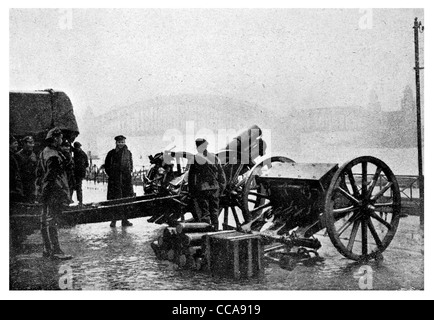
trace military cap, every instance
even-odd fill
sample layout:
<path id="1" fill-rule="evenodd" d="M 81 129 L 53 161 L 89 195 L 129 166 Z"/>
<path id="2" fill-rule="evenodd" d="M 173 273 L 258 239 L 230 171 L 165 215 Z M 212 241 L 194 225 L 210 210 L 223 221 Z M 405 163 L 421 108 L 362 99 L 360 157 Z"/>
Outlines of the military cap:
<path id="1" fill-rule="evenodd" d="M 75 147 L 73 148 L 79 148 L 83 145 L 81 143 L 77 141 L 78 142 L 74 142 L 73 146 Z"/>
<path id="2" fill-rule="evenodd" d="M 199 138 L 194 142 L 196 142 L 196 146 L 198 147 L 204 144 L 207 146 L 209 144 L 207 140 L 203 138 Z"/>
<path id="3" fill-rule="evenodd" d="M 22 141 L 24 143 L 34 143 L 34 140 L 32 136 L 27 136 L 23 138 Z"/>
<path id="4" fill-rule="evenodd" d="M 117 142 L 118 141 L 125 140 L 126 138 L 126 137 L 122 135 L 119 135 L 114 138 Z"/>
<path id="5" fill-rule="evenodd" d="M 58 128 L 56 127 L 52 129 L 48 132 L 48 133 L 45 139 L 45 140 L 49 140 L 55 138 L 53 137 L 58 137 L 62 135 L 62 131 Z"/>

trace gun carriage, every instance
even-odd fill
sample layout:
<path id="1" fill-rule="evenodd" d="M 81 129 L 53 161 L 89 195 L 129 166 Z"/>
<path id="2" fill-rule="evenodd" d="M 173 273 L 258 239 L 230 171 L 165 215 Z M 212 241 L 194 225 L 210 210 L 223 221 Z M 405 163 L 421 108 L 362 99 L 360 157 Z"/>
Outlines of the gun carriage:
<path id="1" fill-rule="evenodd" d="M 390 244 L 398 228 L 401 206 L 399 187 L 396 178 L 388 166 L 380 160 L 369 156 L 359 157 L 340 166 L 334 163 L 322 164 L 297 163 L 291 159 L 281 156 L 265 157 L 266 145 L 262 138 L 262 130 L 254 126 L 242 132 L 217 153 L 226 175 L 227 187 L 221 195 L 220 208 L 220 222 L 223 229 L 259 235 L 269 245 L 266 252 L 284 248 L 298 247 L 318 250 L 322 244 L 313 236 L 324 229 L 341 255 L 353 260 L 364 260 L 378 257 Z M 188 183 L 188 170 L 194 155 L 187 152 L 166 151 L 150 158 L 153 166 L 144 180 L 144 196 L 87 204 L 83 207 L 71 206 L 62 213 L 61 222 L 66 225 L 102 222 L 124 215 L 128 218 L 151 217 L 148 221 L 161 224 L 166 223 L 172 228 L 180 223 L 194 222 L 188 219 L 196 215 L 195 201 L 190 197 Z M 32 128 L 27 132 L 21 132 L 20 116 L 11 118 L 12 133 L 17 135 L 34 134 L 42 138 L 47 130 L 55 125 L 60 126 L 72 142 L 79 132 L 72 113 L 67 111 L 63 117 L 56 111 L 48 123 L 39 128 L 35 123 L 22 128 Z M 13 234 L 28 234 L 33 230 L 37 230 L 40 205 L 13 203 L 10 208 L 11 230 Z M 42 92 L 28 95 L 45 100 L 32 103 L 38 108 L 45 103 L 59 106 L 64 95 Z M 27 95 L 11 93 L 11 110 L 17 114 L 30 107 L 21 108 L 21 101 Z M 39 110 L 43 115 L 62 108 L 58 107 Z M 66 110 L 73 110 L 69 100 L 65 96 Z M 196 243 L 199 235 L 194 235 L 192 243 Z M 63 126 L 63 121 L 72 125 Z"/>
<path id="2" fill-rule="evenodd" d="M 340 166 L 335 163 L 297 163 L 291 159 L 281 156 L 264 158 L 266 145 L 262 138 L 262 131 L 256 126 L 243 132 L 217 154 L 221 161 L 227 178 L 227 186 L 221 197 L 220 221 L 224 230 L 237 230 L 241 232 L 259 234 L 269 246 L 264 250 L 270 252 L 276 249 L 298 247 L 311 249 L 315 253 L 322 245 L 314 236 L 321 231 L 325 232 L 338 251 L 346 258 L 359 261 L 380 258 L 391 242 L 398 229 L 401 207 L 399 185 L 391 169 L 381 160 L 368 156 L 359 157 Z M 194 155 L 183 152 L 168 152 L 165 156 L 166 162 L 178 167 L 177 172 L 184 172 L 166 184 L 166 190 L 172 195 L 176 194 L 180 210 L 169 214 L 156 214 L 148 221 L 158 223 L 166 223 L 173 227 L 180 222 L 185 222 L 189 212 L 194 217 L 194 202 L 189 196 L 187 183 L 188 163 Z"/>

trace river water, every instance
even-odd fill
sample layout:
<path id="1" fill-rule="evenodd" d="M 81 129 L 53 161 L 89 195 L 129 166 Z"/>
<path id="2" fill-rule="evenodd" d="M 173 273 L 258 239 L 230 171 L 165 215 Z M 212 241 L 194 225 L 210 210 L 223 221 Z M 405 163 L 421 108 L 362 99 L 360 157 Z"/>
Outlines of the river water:
<path id="1" fill-rule="evenodd" d="M 146 218 L 132 220 L 134 227 L 111 229 L 108 223 L 82 225 L 60 230 L 60 238 L 64 250 L 74 256 L 73 260 L 63 263 L 49 261 L 41 258 L 42 245 L 39 232 L 28 237 L 22 251 L 11 254 L 10 265 L 10 285 L 12 290 L 56 290 L 60 288 L 61 276 L 64 272 L 71 276 L 71 289 L 76 290 L 360 290 L 360 277 L 366 267 L 343 258 L 331 244 L 329 239 L 321 233 L 318 238 L 324 246 L 319 250 L 321 259 L 307 263 L 300 262 L 294 270 L 290 271 L 271 261 L 266 263 L 265 275 L 259 279 L 238 281 L 228 278 L 215 278 L 204 272 L 178 270 L 176 266 L 169 262 L 157 260 L 151 248 L 150 244 L 165 227 L 147 222 Z M 368 263 L 373 275 L 372 290 L 424 290 L 423 232 L 419 229 L 418 218 L 410 217 L 402 220 L 399 231 L 391 246 L 384 255 L 384 261 Z M 85 202 L 101 201 L 105 199 L 106 185 L 85 182 L 84 189 Z M 138 196 L 142 194 L 139 186 L 136 190 Z"/>

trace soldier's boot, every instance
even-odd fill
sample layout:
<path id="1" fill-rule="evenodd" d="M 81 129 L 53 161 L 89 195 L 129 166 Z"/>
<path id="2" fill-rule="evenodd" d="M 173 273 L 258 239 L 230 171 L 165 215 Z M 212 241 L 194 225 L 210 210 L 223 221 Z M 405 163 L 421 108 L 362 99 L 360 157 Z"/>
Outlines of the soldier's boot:
<path id="1" fill-rule="evenodd" d="M 49 258 L 52 256 L 53 250 L 49 234 L 48 228 L 41 228 L 41 232 L 44 248 L 43 253 L 43 257 L 45 258 Z"/>
<path id="2" fill-rule="evenodd" d="M 57 228 L 50 227 L 49 229 L 49 233 L 53 249 L 51 258 L 54 260 L 69 260 L 73 258 L 71 255 L 66 254 L 61 250 L 59 241 Z"/>
<path id="3" fill-rule="evenodd" d="M 77 199 L 79 203 L 78 205 L 80 209 L 81 208 L 83 207 L 83 197 L 82 192 L 77 191 Z"/>
<path id="4" fill-rule="evenodd" d="M 116 228 L 116 222 L 118 221 L 114 220 L 113 220 L 110 225 L 111 228 Z"/>
<path id="5" fill-rule="evenodd" d="M 125 219 L 123 220 L 122 221 L 122 227 L 130 227 L 134 225 L 126 219 Z"/>

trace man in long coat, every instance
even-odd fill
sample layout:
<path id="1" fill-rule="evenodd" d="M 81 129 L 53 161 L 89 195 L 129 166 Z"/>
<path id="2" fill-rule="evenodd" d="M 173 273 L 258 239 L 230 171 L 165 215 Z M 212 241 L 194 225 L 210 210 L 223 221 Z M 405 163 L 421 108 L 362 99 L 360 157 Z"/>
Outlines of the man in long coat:
<path id="1" fill-rule="evenodd" d="M 104 165 L 105 171 L 108 176 L 108 187 L 107 200 L 111 200 L 125 198 L 134 196 L 132 180 L 133 162 L 131 153 L 125 143 L 126 138 L 123 135 L 115 136 L 116 148 L 109 151 L 106 157 Z M 122 220 L 122 226 L 128 227 L 133 225 L 124 217 Z M 116 220 L 113 220 L 110 226 L 113 228 L 116 227 Z"/>

